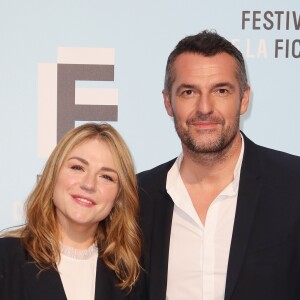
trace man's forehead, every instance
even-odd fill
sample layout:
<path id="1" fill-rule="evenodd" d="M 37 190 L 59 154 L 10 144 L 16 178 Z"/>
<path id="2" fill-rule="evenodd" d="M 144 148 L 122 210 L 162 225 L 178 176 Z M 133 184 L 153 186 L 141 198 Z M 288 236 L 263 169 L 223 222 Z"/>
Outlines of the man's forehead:
<path id="1" fill-rule="evenodd" d="M 237 65 L 235 59 L 226 53 L 217 54 L 213 56 L 208 57 L 203 55 L 191 53 L 182 53 L 177 59 L 174 64 L 173 73 L 175 80 L 183 76 L 183 77 L 188 76 L 192 77 L 193 76 L 201 78 L 202 77 L 212 76 L 223 75 L 225 76 L 236 75 Z"/>

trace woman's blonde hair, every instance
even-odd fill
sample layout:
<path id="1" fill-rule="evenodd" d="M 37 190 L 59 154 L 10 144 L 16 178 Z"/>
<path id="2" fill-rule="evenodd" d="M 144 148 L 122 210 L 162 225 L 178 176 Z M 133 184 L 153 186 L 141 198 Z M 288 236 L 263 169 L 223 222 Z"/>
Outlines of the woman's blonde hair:
<path id="1" fill-rule="evenodd" d="M 141 252 L 140 230 L 137 223 L 138 202 L 136 176 L 132 159 L 129 150 L 119 133 L 109 124 L 87 123 L 70 131 L 63 137 L 54 150 L 48 160 L 36 187 L 28 198 L 25 205 L 26 215 L 26 223 L 20 234 L 25 248 L 42 270 L 51 267 L 56 268 L 56 264 L 60 259 L 59 233 L 56 218 L 56 212 L 52 197 L 57 177 L 64 160 L 73 148 L 89 139 L 98 138 L 106 142 L 110 149 L 115 163 L 119 179 L 119 189 L 114 206 L 108 217 L 99 223 L 95 238 L 99 251 L 99 255 L 110 269 L 114 271 L 120 282 L 120 288 L 130 290 L 138 278 L 140 270 L 139 260 Z"/>

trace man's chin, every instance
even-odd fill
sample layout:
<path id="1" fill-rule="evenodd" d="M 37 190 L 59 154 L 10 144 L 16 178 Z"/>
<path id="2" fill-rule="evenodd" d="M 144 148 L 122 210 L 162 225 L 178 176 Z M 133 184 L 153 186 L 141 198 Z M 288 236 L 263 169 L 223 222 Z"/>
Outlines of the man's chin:
<path id="1" fill-rule="evenodd" d="M 194 141 L 196 140 L 191 141 L 191 140 L 186 142 L 185 145 L 189 150 L 195 153 L 214 153 L 222 150 L 220 146 L 220 144 L 218 140 L 210 139 L 212 140 L 200 141 Z"/>

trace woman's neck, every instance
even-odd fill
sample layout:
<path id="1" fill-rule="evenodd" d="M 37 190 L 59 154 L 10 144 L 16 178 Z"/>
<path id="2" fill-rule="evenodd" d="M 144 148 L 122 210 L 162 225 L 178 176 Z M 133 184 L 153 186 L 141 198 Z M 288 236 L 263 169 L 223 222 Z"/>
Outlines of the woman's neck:
<path id="1" fill-rule="evenodd" d="M 86 249 L 90 247 L 95 241 L 95 237 L 97 226 L 88 228 L 80 226 L 75 226 L 68 224 L 62 224 L 58 222 L 60 242 L 69 247 L 75 248 L 78 249 Z"/>

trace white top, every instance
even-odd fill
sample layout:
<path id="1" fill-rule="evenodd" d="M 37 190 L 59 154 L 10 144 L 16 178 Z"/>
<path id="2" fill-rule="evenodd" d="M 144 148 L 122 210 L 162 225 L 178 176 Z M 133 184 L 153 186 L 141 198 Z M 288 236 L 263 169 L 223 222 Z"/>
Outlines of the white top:
<path id="1" fill-rule="evenodd" d="M 180 175 L 180 166 L 183 156 L 180 155 L 168 173 L 166 187 L 168 193 L 174 201 L 174 208 L 170 240 L 168 272 L 167 291 L 167 300 L 219 300 L 224 299 L 227 268 L 236 207 L 241 167 L 244 150 L 244 143 L 242 138 L 242 145 L 241 152 L 234 171 L 234 179 L 214 200 L 211 204 L 208 210 L 204 227 L 196 212 L 191 199 Z"/>
<path id="2" fill-rule="evenodd" d="M 98 254 L 98 249 L 94 244 L 87 249 L 75 249 L 62 244 L 61 245 L 61 259 L 57 267 L 63 284 L 64 290 L 68 300 L 94 300 L 95 294 L 95 287 L 96 273 Z"/>

